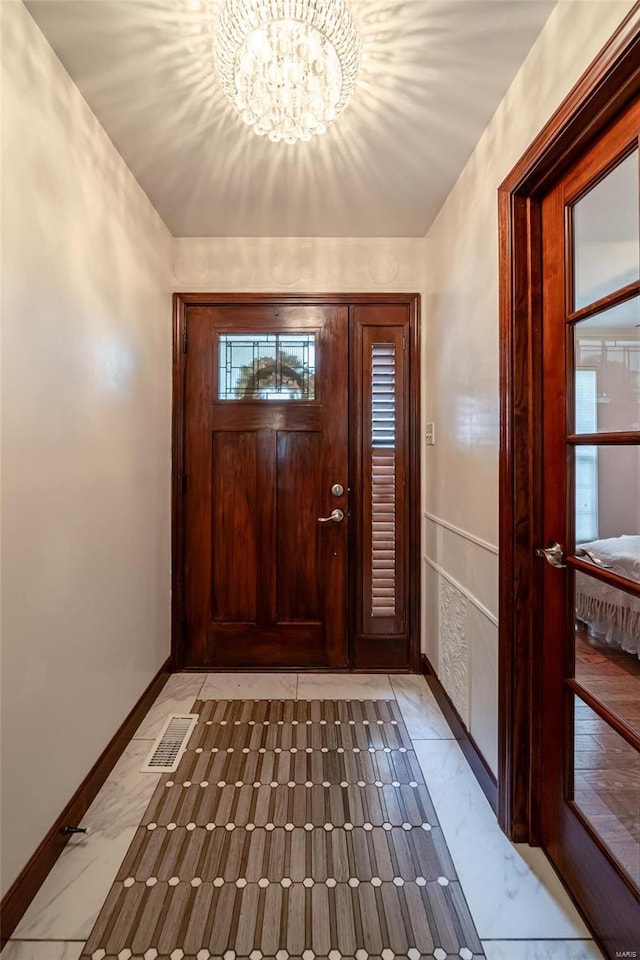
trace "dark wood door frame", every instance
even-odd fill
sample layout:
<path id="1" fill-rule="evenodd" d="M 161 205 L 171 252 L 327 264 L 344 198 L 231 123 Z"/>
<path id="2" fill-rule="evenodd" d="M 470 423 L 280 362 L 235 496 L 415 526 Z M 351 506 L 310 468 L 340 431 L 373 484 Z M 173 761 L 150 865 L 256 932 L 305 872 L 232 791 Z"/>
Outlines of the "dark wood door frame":
<path id="1" fill-rule="evenodd" d="M 540 465 L 541 461 L 541 354 L 542 300 L 541 199 L 579 154 L 640 91 L 640 3 L 636 3 L 622 24 L 499 188 L 500 288 L 500 389 L 501 395 L 499 580 L 500 584 L 498 820 L 512 841 L 540 843 L 540 778 L 541 774 L 539 712 L 542 691 L 539 649 L 538 599 L 541 595 L 541 566 L 534 556 L 534 548 L 540 545 L 541 529 Z"/>
<path id="2" fill-rule="evenodd" d="M 362 293 L 358 294 L 190 293 L 174 293 L 173 341 L 172 459 L 172 669 L 184 669 L 182 654 L 182 644 L 184 625 L 184 490 L 183 486 L 185 447 L 185 377 L 187 338 L 186 309 L 193 305 L 266 304 L 273 306 L 299 304 L 340 304 L 350 306 L 361 304 L 400 304 L 408 307 L 410 336 L 408 345 L 410 388 L 409 417 L 410 450 L 408 468 L 410 531 L 409 581 L 410 669 L 417 673 L 421 672 L 420 646 L 420 462 L 420 397 L 419 294 Z M 353 584 L 349 584 L 349 596 L 353 594 Z"/>

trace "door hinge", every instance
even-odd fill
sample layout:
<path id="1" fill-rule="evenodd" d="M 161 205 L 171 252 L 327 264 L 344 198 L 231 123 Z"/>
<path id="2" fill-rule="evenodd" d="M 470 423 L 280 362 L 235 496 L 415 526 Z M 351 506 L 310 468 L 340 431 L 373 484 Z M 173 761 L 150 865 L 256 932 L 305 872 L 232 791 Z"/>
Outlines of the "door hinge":
<path id="1" fill-rule="evenodd" d="M 406 338 L 407 337 L 403 336 L 402 341 L 402 348 L 404 352 L 406 349 Z"/>
<path id="2" fill-rule="evenodd" d="M 188 329 L 185 320 L 184 330 L 183 328 L 182 349 L 184 354 L 186 354 L 188 349 Z"/>

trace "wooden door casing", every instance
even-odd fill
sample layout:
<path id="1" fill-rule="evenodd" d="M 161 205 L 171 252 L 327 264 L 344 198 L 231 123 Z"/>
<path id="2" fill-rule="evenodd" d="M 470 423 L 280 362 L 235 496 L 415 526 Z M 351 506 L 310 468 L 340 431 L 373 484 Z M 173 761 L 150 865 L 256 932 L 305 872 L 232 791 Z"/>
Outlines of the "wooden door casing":
<path id="1" fill-rule="evenodd" d="M 206 294 L 184 293 L 174 295 L 173 456 L 172 618 L 172 647 L 174 668 L 190 670 L 288 670 L 377 670 L 420 671 L 420 544 L 419 473 L 420 469 L 419 416 L 420 377 L 419 358 L 419 296 L 415 294 L 288 294 L 284 296 L 269 294 Z M 381 635 L 367 647 L 356 643 L 356 595 L 361 589 L 362 564 L 356 549 L 355 526 L 363 504 L 352 472 L 348 502 L 350 514 L 348 518 L 350 547 L 347 580 L 349 619 L 345 635 L 348 639 L 348 659 L 340 666 L 331 666 L 327 661 L 314 663 L 310 657 L 298 667 L 289 666 L 280 658 L 271 659 L 266 644 L 262 662 L 248 657 L 241 662 L 235 650 L 229 667 L 189 659 L 187 652 L 191 631 L 187 616 L 188 583 L 185 572 L 187 505 L 194 488 L 186 474 L 187 404 L 187 362 L 192 354 L 194 330 L 190 315 L 195 308 L 248 309 L 255 315 L 255 306 L 269 308 L 272 316 L 290 308 L 304 307 L 343 308 L 349 314 L 345 329 L 350 331 L 350 392 L 349 411 L 343 422 L 351 437 L 350 470 L 355 470 L 355 440 L 363 426 L 357 415 L 354 351 L 355 310 L 364 305 L 375 306 L 381 319 L 387 311 L 393 327 L 401 316 L 406 326 L 406 356 L 403 362 L 408 381 L 403 415 L 407 436 L 403 442 L 406 456 L 403 523 L 404 553 L 406 557 L 402 638 L 393 642 Z M 342 506 L 343 501 L 328 496 L 324 489 L 321 507 L 313 516 L 327 515 L 334 506 Z M 286 551 L 285 537 L 296 538 L 292 528 L 282 529 L 280 547 Z M 309 488 L 318 476 L 311 470 L 305 482 Z M 256 596 L 264 593 L 267 586 L 258 584 L 254 586 Z M 335 524 L 325 524 L 323 533 L 331 534 Z M 253 462 L 244 444 L 241 455 Z M 309 463 L 304 455 L 300 460 L 300 469 Z M 277 636 L 272 635 L 272 643 L 278 644 Z M 291 589 L 289 596 L 297 596 L 297 591 Z M 236 562 L 232 552 L 228 561 Z M 292 409 L 303 404 L 289 404 Z M 233 331 L 241 332 L 236 324 Z"/>

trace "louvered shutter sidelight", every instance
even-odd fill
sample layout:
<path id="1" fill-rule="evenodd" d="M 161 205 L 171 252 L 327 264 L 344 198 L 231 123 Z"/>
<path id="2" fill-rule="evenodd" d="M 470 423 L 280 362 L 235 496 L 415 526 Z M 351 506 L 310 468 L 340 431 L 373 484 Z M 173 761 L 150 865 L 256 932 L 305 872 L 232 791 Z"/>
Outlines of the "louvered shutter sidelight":
<path id="1" fill-rule="evenodd" d="M 396 370 L 395 347 L 394 343 L 372 343 L 371 448 L 371 617 L 387 617 L 395 615 L 396 575 Z"/>

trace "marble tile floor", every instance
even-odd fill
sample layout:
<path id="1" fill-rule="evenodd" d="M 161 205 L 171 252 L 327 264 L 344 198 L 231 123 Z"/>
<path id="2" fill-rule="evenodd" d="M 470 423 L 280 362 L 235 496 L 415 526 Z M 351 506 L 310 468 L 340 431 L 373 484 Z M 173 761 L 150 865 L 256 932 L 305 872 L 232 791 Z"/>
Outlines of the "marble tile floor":
<path id="1" fill-rule="evenodd" d="M 86 837 L 71 840 L 3 951 L 1 960 L 77 960 L 100 910 L 157 783 L 157 775 L 139 773 L 140 765 L 168 712 L 190 709 L 196 699 L 396 699 L 429 789 L 464 892 L 488 960 L 602 960 L 602 956 L 541 849 L 511 844 L 498 828 L 495 817 L 422 676 L 401 675 L 245 674 L 191 674 L 173 674 L 83 820 L 93 831 Z"/>

